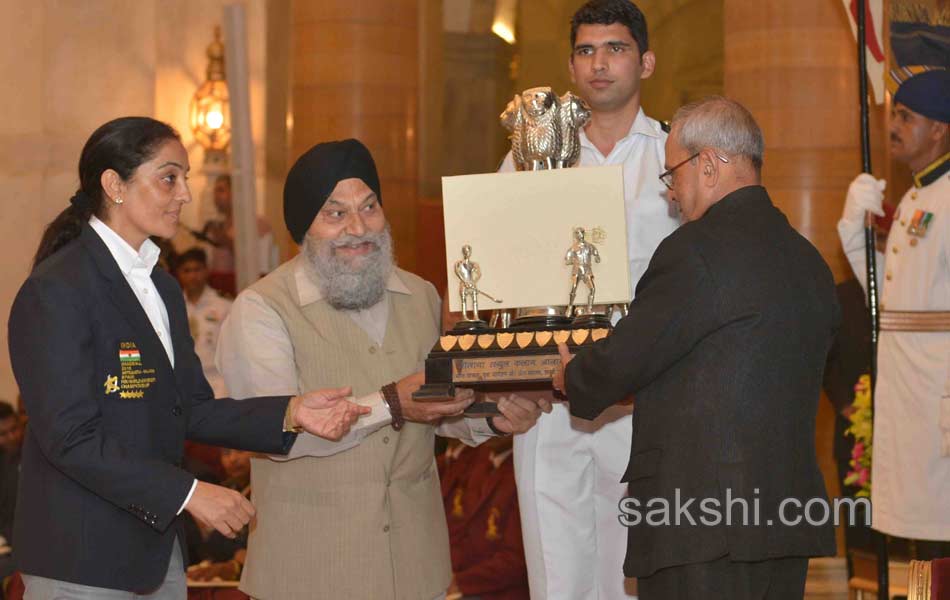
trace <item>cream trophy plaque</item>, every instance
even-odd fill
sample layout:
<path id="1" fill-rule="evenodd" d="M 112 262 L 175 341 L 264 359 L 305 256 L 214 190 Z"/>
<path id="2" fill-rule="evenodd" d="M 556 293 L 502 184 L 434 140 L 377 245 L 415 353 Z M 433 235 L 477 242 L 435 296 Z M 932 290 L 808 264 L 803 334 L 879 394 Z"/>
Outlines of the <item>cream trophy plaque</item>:
<path id="1" fill-rule="evenodd" d="M 443 191 L 446 249 L 462 249 L 462 258 L 450 251 L 445 270 L 449 281 L 458 281 L 458 293 L 449 295 L 449 311 L 462 312 L 463 320 L 436 343 L 426 360 L 426 383 L 414 396 L 421 400 L 439 401 L 453 395 L 455 384 L 493 392 L 547 388 L 560 361 L 556 344 L 565 343 L 572 349 L 598 341 L 610 333 L 609 317 L 596 313 L 599 306 L 627 305 L 631 299 L 622 172 L 621 166 L 572 168 L 580 157 L 580 131 L 591 115 L 583 101 L 569 92 L 559 97 L 548 87 L 535 87 L 516 95 L 499 118 L 508 131 L 517 172 L 443 177 Z M 509 310 L 519 317 L 509 323 L 499 318 L 505 327 L 488 327 L 478 307 L 479 296 L 493 301 L 493 308 Z M 498 415 L 494 403 L 474 403 L 466 415 Z M 486 284 L 492 296 L 478 288 Z"/>

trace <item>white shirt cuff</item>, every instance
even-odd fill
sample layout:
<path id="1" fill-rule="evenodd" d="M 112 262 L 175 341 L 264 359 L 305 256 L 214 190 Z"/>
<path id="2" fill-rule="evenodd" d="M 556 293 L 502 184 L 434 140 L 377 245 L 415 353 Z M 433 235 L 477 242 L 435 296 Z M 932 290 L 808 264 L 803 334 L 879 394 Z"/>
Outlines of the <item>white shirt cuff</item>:
<path id="1" fill-rule="evenodd" d="M 190 500 L 196 488 L 198 480 L 194 479 L 193 483 L 189 492 L 181 506 L 177 512 L 176 516 L 181 514 Z"/>
<path id="2" fill-rule="evenodd" d="M 469 446 L 476 446 L 489 439 L 497 437 L 496 433 L 492 431 L 484 417 L 451 417 L 443 420 L 436 428 L 436 434 L 441 436 L 454 438 Z"/>

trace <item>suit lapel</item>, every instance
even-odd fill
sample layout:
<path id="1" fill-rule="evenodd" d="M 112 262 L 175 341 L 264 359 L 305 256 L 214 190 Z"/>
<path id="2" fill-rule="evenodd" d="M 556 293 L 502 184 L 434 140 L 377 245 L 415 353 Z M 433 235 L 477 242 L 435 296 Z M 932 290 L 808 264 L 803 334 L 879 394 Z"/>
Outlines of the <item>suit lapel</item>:
<path id="1" fill-rule="evenodd" d="M 108 248 L 95 231 L 88 224 L 84 224 L 80 239 L 92 256 L 101 274 L 108 282 L 110 292 L 109 296 L 117 312 L 122 315 L 135 332 L 137 341 L 144 347 L 140 350 L 148 353 L 147 355 L 158 357 L 157 366 L 168 371 L 173 371 L 166 352 L 141 304 L 122 273 Z"/>
<path id="2" fill-rule="evenodd" d="M 184 390 L 184 370 L 177 367 L 184 364 L 186 353 L 190 351 L 187 347 L 186 341 L 178 333 L 179 329 L 175 320 L 176 311 L 170 309 L 178 303 L 182 301 L 183 293 L 181 289 L 168 278 L 159 276 L 153 269 L 152 279 L 165 305 L 169 320 L 169 333 L 171 337 L 174 354 L 176 358 L 176 366 L 173 370 L 178 387 Z M 190 328 L 187 333 L 190 337 Z"/>

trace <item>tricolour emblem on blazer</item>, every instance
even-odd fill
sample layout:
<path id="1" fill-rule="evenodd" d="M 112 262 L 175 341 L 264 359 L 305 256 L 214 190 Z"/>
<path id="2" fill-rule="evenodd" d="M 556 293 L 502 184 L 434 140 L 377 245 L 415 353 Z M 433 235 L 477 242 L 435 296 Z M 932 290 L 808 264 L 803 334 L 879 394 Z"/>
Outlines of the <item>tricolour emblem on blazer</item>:
<path id="1" fill-rule="evenodd" d="M 141 354 L 134 342 L 127 342 L 120 342 L 118 352 L 121 368 L 120 379 L 114 391 L 121 389 L 119 396 L 124 399 L 144 399 L 145 393 L 156 381 L 156 369 L 143 365 Z"/>
<path id="2" fill-rule="evenodd" d="M 137 348 L 133 348 L 129 349 L 119 349 L 119 358 L 121 362 L 137 362 L 141 361 L 141 354 Z"/>

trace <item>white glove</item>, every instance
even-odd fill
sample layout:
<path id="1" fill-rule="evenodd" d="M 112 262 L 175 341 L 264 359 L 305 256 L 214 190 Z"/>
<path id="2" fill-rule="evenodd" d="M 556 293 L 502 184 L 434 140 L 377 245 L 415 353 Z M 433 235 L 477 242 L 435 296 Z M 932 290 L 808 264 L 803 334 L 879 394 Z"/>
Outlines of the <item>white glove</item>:
<path id="1" fill-rule="evenodd" d="M 851 222 L 864 222 L 865 212 L 870 212 L 878 216 L 884 216 L 883 205 L 883 194 L 886 184 L 885 179 L 878 180 L 868 173 L 861 173 L 852 182 L 849 187 L 842 216 L 843 220 Z"/>

